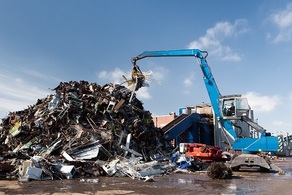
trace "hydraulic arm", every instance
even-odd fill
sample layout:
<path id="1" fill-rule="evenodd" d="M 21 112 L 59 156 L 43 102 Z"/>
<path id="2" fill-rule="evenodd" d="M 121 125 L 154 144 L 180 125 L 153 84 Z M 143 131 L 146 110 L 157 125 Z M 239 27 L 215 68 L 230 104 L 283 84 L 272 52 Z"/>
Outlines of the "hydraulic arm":
<path id="1" fill-rule="evenodd" d="M 146 51 L 137 56 L 132 59 L 133 68 L 132 69 L 132 78 L 135 83 L 135 91 L 142 87 L 145 80 L 145 78 L 138 65 L 137 66 L 137 61 L 147 57 L 188 57 L 186 56 L 194 57 L 197 59 L 203 74 L 203 78 L 214 112 L 217 121 L 218 121 L 230 138 L 232 138 L 231 143 L 233 150 L 239 150 L 246 153 L 256 153 L 259 151 L 270 152 L 274 152 L 278 151 L 279 146 L 277 137 L 271 136 L 263 129 L 258 125 L 250 119 L 248 117 L 247 103 L 248 102 L 244 103 L 244 99 L 238 96 L 230 96 L 226 97 L 221 95 L 217 86 L 206 59 L 208 55 L 207 51 L 203 51 L 196 49 L 186 49 L 182 50 Z M 248 137 L 244 138 L 239 138 L 236 134 L 234 127 L 231 122 L 231 120 L 242 120 L 253 125 L 260 128 L 261 132 L 261 138 L 252 138 Z M 234 113 L 229 114 L 225 114 L 225 110 L 231 100 L 235 105 L 235 109 Z"/>

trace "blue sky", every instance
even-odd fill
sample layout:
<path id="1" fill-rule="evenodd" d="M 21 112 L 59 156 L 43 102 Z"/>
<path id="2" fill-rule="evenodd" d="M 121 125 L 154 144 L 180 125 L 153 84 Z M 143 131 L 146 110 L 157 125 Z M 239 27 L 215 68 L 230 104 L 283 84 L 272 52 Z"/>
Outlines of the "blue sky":
<path id="1" fill-rule="evenodd" d="M 52 93 L 50 89 L 55 87 L 62 81 L 75 81 L 84 80 L 102 85 L 108 83 L 123 83 L 122 75 L 129 75 L 131 68 L 131 58 L 147 50 L 161 50 L 194 48 L 208 51 L 209 55 L 207 59 L 222 95 L 242 94 L 248 98 L 250 105 L 255 112 L 255 117 L 261 126 L 274 133 L 292 133 L 292 90 L 291 86 L 292 68 L 292 1 L 254 0 L 238 1 L 234 0 L 210 1 L 187 0 L 183 1 L 171 0 L 148 1 L 144 0 L 94 0 L 80 1 L 72 0 L 37 0 L 15 1 L 0 0 L 0 117 L 4 117 L 11 111 L 21 110 Z M 201 71 L 195 59 L 188 57 L 176 58 L 146 58 L 137 63 L 144 72 L 153 71 L 149 81 L 150 87 L 139 90 L 138 97 L 144 104 L 144 108 L 156 115 L 165 115 L 171 112 L 177 112 L 179 107 L 210 102 L 203 81 Z"/>

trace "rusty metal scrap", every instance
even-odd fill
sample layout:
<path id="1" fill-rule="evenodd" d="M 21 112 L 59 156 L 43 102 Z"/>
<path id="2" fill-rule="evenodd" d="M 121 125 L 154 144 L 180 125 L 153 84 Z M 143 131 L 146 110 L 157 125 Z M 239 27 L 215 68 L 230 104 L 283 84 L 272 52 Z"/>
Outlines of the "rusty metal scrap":
<path id="1" fill-rule="evenodd" d="M 143 105 L 129 89 L 121 85 L 112 83 L 101 86 L 95 83 L 90 83 L 86 81 L 72 81 L 68 82 L 61 82 L 58 86 L 53 89 L 54 93 L 42 99 L 38 99 L 36 103 L 23 110 L 9 113 L 7 117 L 3 118 L 0 130 L 0 176 L 6 178 L 20 177 L 26 179 L 30 179 L 30 173 L 39 175 L 36 179 L 63 179 L 75 177 L 86 177 L 97 176 L 107 174 L 104 169 L 105 165 L 118 157 L 128 158 L 137 157 L 142 158 L 144 162 L 154 161 L 158 157 L 166 155 L 170 152 L 170 148 L 163 137 L 163 133 L 160 129 L 155 127 L 150 112 L 144 110 Z"/>

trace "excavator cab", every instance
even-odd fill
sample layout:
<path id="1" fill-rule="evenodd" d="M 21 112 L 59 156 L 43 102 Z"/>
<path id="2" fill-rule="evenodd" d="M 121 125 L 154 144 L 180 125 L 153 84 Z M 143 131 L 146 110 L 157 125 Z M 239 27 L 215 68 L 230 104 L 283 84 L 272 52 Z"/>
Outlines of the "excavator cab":
<path id="1" fill-rule="evenodd" d="M 250 109 L 250 106 L 249 106 L 246 98 L 242 97 L 240 96 L 242 95 L 236 95 L 234 96 L 222 96 L 219 100 L 219 109 L 221 113 L 222 118 L 227 119 L 235 120 L 236 119 L 240 119 L 243 117 L 248 117 Z"/>

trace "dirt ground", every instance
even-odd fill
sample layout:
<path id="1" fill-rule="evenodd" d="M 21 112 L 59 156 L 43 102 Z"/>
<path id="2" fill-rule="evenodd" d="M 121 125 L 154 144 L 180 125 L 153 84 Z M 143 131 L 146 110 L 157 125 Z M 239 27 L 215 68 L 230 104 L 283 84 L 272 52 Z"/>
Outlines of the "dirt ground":
<path id="1" fill-rule="evenodd" d="M 285 158 L 276 160 L 273 162 L 285 171 L 285 175 L 280 175 L 277 173 L 265 173 L 252 171 L 240 172 L 233 172 L 233 175 L 231 179 L 223 180 L 214 180 L 208 177 L 205 171 L 197 172 L 192 174 L 180 173 L 173 173 L 169 175 L 160 176 L 156 176 L 153 182 L 145 182 L 141 180 L 136 180 L 126 177 L 100 177 L 96 179 L 86 180 L 75 179 L 71 180 L 35 181 L 25 182 L 23 183 L 16 180 L 0 180 L 0 195 L 11 194 L 49 194 L 53 195 L 64 194 L 70 194 L 74 195 L 89 194 L 107 195 L 118 194 L 132 195 L 141 194 L 149 194 L 153 195 L 157 194 L 161 195 L 180 194 L 186 195 L 197 194 L 222 194 L 232 195 L 231 194 L 241 195 L 245 194 L 254 195 L 254 194 L 271 195 L 276 193 L 280 195 L 288 195 L 292 194 L 292 158 Z"/>

